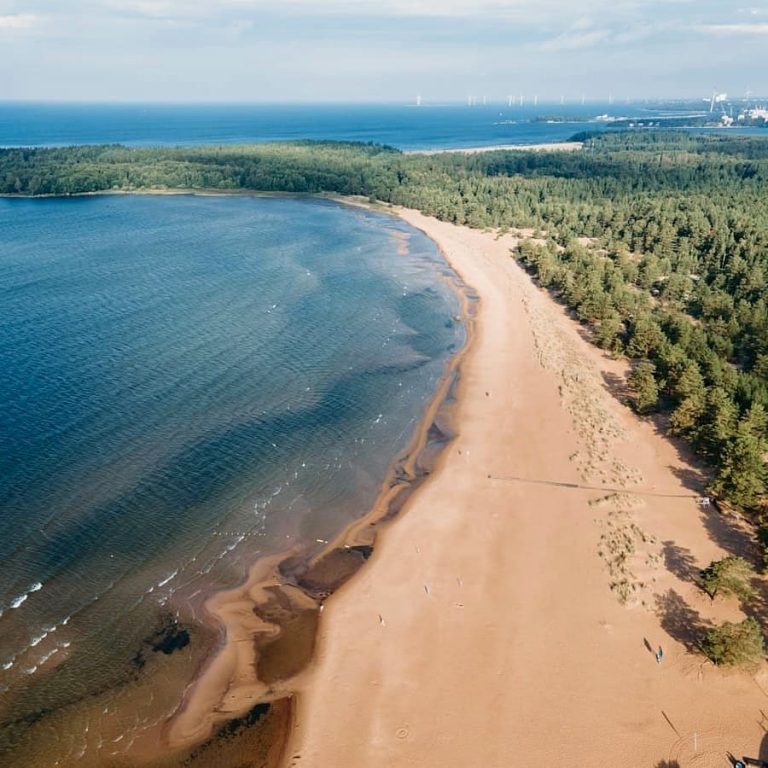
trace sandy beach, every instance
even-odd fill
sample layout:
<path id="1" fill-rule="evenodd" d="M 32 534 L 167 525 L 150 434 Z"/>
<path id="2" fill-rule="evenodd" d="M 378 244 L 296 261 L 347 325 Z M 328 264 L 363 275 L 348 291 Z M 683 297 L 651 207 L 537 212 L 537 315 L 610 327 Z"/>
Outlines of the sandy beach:
<path id="1" fill-rule="evenodd" d="M 722 766 L 727 752 L 768 759 L 768 677 L 764 667 L 753 673 L 721 671 L 692 650 L 692 627 L 741 616 L 735 601 L 711 601 L 691 583 L 697 570 L 725 553 L 743 550 L 745 534 L 715 510 L 698 506 L 703 480 L 678 449 L 620 403 L 610 391 L 621 386 L 624 364 L 607 359 L 583 339 L 578 327 L 508 256 L 516 238 L 458 227 L 403 210 L 402 218 L 431 236 L 480 300 L 471 347 L 463 359 L 455 415 L 457 434 L 431 475 L 379 537 L 367 565 L 327 600 L 320 618 L 313 663 L 298 678 L 293 727 L 284 766 L 499 768 L 516 765 Z M 659 664 L 653 654 L 660 645 L 665 655 Z"/>
<path id="2" fill-rule="evenodd" d="M 472 147 L 429 150 L 409 150 L 405 154 L 425 155 L 448 154 L 473 154 L 505 150 L 510 151 L 532 151 L 536 152 L 551 151 L 576 151 L 582 149 L 583 143 L 576 141 L 567 141 L 563 142 L 555 142 L 532 144 L 521 144 L 499 145 Z"/>

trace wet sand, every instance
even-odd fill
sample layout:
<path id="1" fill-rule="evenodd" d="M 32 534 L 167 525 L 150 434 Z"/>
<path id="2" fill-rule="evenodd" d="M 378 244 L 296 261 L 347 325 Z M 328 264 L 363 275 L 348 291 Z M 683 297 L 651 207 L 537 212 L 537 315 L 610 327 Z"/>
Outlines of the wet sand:
<path id="1" fill-rule="evenodd" d="M 288 723 L 285 713 L 292 711 L 297 682 L 313 658 L 318 625 L 326 600 L 352 578 L 372 555 L 380 529 L 395 518 L 409 498 L 428 477 L 451 436 L 451 415 L 458 368 L 464 356 L 463 350 L 449 359 L 443 376 L 406 449 L 392 461 L 376 501 L 372 508 L 333 540 L 311 552 L 299 546 L 256 561 L 243 585 L 214 594 L 204 603 L 208 622 L 221 638 L 185 692 L 174 716 L 165 724 L 160 744 L 149 737 L 141 747 L 147 756 L 165 749 L 182 756 L 202 743 L 213 753 L 218 735 L 259 707 L 277 707 L 279 718 Z M 454 277 L 442 274 L 439 279 L 450 280 L 460 297 L 460 316 L 471 339 L 475 309 L 474 295 Z M 277 739 L 272 733 L 268 758 L 254 762 L 254 766 L 272 765 L 290 729 L 285 726 Z M 358 206 L 356 202 L 330 197 L 337 202 Z M 258 732 L 262 725 L 254 723 L 250 730 Z M 400 242 L 398 252 L 407 246 Z"/>
<path id="2" fill-rule="evenodd" d="M 436 468 L 380 538 L 366 566 L 325 602 L 310 666 L 291 684 L 298 692 L 285 766 L 449 767 L 569 764 L 582 765 L 723 765 L 726 751 L 767 759 L 768 678 L 764 666 L 753 674 L 718 670 L 693 651 L 694 627 L 741 616 L 735 601 L 711 601 L 691 583 L 696 571 L 724 553 L 744 549 L 744 534 L 714 510 L 696 505 L 704 480 L 676 447 L 657 433 L 652 422 L 637 419 L 610 391 L 621 387 L 624 364 L 607 359 L 583 339 L 576 324 L 508 256 L 516 238 L 447 225 L 412 211 L 399 211 L 403 219 L 431 236 L 480 301 L 471 345 L 463 360 L 454 413 L 457 436 L 438 460 Z M 660 664 L 653 655 L 660 644 L 665 654 Z"/>

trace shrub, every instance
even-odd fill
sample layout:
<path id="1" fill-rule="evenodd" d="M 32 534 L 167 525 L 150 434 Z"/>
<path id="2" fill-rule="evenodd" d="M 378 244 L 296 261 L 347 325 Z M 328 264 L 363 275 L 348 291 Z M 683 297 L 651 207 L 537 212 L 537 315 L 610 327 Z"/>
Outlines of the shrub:
<path id="1" fill-rule="evenodd" d="M 711 629 L 706 633 L 702 645 L 705 655 L 717 665 L 726 666 L 755 666 L 763 660 L 765 655 L 763 637 L 759 624 L 755 619 L 750 617 L 739 623 L 725 622 L 719 626 Z"/>
<path id="2" fill-rule="evenodd" d="M 701 571 L 701 583 L 703 588 L 712 599 L 718 594 L 733 595 L 742 600 L 746 600 L 753 596 L 753 590 L 750 582 L 754 572 L 749 563 L 741 557 L 733 556 L 727 556 L 721 560 L 712 562 L 709 567 Z"/>

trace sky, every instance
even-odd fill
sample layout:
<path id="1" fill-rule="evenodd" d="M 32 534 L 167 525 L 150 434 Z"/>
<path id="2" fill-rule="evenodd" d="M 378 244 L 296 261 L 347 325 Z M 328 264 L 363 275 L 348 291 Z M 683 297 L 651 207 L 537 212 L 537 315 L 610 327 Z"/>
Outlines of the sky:
<path id="1" fill-rule="evenodd" d="M 768 0 L 423 0 L 47 0 L 0 0 L 0 99 L 87 101 L 234 102 L 413 101 L 418 93 L 426 104 L 465 100 L 469 94 L 494 100 L 520 93 L 543 100 L 575 99 L 704 97 L 716 90 L 737 97 L 748 92 L 768 96 Z"/>

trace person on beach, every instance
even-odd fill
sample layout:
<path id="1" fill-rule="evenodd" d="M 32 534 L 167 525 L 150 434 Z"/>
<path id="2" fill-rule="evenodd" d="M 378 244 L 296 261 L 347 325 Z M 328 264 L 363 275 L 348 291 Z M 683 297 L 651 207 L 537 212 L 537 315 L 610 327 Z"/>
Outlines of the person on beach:
<path id="1" fill-rule="evenodd" d="M 659 663 L 662 659 L 663 661 L 663 650 L 661 646 L 659 646 L 658 651 L 658 657 Z"/>

